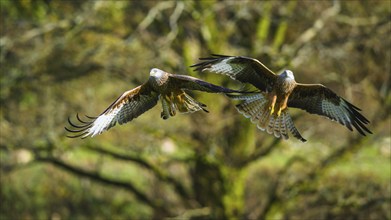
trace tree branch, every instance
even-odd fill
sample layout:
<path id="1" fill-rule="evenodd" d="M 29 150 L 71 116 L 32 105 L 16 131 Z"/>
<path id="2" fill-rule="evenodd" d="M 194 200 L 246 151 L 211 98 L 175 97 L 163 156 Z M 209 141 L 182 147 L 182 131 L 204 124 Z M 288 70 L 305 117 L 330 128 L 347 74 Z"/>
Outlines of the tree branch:
<path id="1" fill-rule="evenodd" d="M 296 181 L 290 186 L 284 188 L 291 190 L 294 188 L 300 189 L 304 185 L 320 176 L 323 172 L 325 170 L 333 164 L 335 164 L 335 161 L 341 159 L 348 152 L 353 150 L 361 146 L 360 142 L 362 139 L 362 137 L 354 137 L 343 146 L 333 152 L 326 157 L 317 164 L 312 166 L 313 167 L 309 173 Z M 278 194 L 278 189 L 282 182 L 283 178 L 287 172 L 290 167 L 296 162 L 300 162 L 309 163 L 306 159 L 299 156 L 295 156 L 290 159 L 285 165 L 283 169 L 277 174 L 277 178 L 271 186 L 271 187 L 266 206 L 260 213 L 257 217 L 257 219 L 264 219 L 273 206 L 278 203 L 283 203 L 284 201 L 282 196 Z M 284 195 L 284 192 L 281 193 Z"/>
<path id="2" fill-rule="evenodd" d="M 167 218 L 167 220 L 180 220 L 197 219 L 208 219 L 208 218 L 211 214 L 211 209 L 208 207 L 202 207 L 204 208 L 192 209 L 187 210 L 180 215 L 172 218 Z"/>
<path id="3" fill-rule="evenodd" d="M 280 141 L 280 139 L 276 138 L 274 138 L 273 142 L 269 145 L 268 146 L 263 148 L 259 148 L 257 151 L 252 154 L 247 158 L 239 163 L 239 167 L 243 168 L 247 166 L 252 162 L 257 160 L 262 157 L 269 154 L 273 149 Z"/>
<path id="4" fill-rule="evenodd" d="M 296 65 L 301 62 L 302 57 L 298 55 L 300 50 L 306 45 L 322 31 L 327 21 L 331 18 L 335 16 L 340 12 L 341 8 L 340 1 L 336 0 L 331 7 L 323 11 L 319 18 L 314 22 L 312 27 L 309 28 L 300 35 L 293 44 L 288 47 L 282 49 L 286 49 L 285 53 L 290 59 L 290 63 L 295 63 Z"/>
<path id="5" fill-rule="evenodd" d="M 293 164 L 298 162 L 305 163 L 307 164 L 308 162 L 306 159 L 300 156 L 294 156 L 289 159 L 281 170 L 277 173 L 277 177 L 274 182 L 274 183 L 270 184 L 270 187 L 267 199 L 265 202 L 266 203 L 261 210 L 257 216 L 257 219 L 265 219 L 267 214 L 271 209 L 273 205 L 281 201 L 281 197 L 278 196 L 278 192 L 277 192 L 283 180 L 283 178 L 289 169 Z"/>
<path id="6" fill-rule="evenodd" d="M 154 201 L 149 198 L 143 193 L 140 191 L 132 184 L 127 181 L 126 182 L 122 181 L 118 181 L 106 178 L 96 173 L 90 172 L 77 167 L 66 163 L 58 159 L 51 157 L 41 157 L 37 156 L 36 159 L 37 161 L 49 163 L 74 174 L 82 177 L 86 177 L 95 181 L 106 184 L 122 188 L 134 194 L 138 200 L 155 209 L 167 212 L 166 214 L 169 214 L 169 209 L 159 202 Z"/>
<path id="7" fill-rule="evenodd" d="M 181 198 L 185 203 L 189 203 L 186 200 L 191 198 L 190 194 L 187 191 L 183 185 L 174 178 L 167 173 L 162 171 L 162 170 L 147 161 L 148 160 L 139 156 L 124 155 L 101 148 L 89 146 L 87 146 L 87 148 L 94 151 L 102 154 L 107 155 L 120 160 L 129 161 L 133 162 L 153 172 L 158 179 L 164 182 L 171 184 L 175 189 L 181 196 Z"/>

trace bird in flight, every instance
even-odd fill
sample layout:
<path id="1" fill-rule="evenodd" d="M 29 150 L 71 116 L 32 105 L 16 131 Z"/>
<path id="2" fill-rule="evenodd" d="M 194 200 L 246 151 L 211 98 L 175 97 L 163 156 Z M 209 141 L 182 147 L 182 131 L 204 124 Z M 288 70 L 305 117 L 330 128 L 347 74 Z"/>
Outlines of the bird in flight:
<path id="1" fill-rule="evenodd" d="M 213 93 L 243 93 L 240 91 L 234 90 L 215 85 L 191 76 L 172 74 L 156 68 L 150 70 L 150 76 L 147 82 L 135 88 L 125 92 L 97 117 L 86 116 L 88 120 L 82 119 L 76 114 L 76 119 L 80 122 L 74 123 L 68 118 L 69 125 L 73 128 L 64 128 L 69 132 L 76 134 L 68 137 L 75 138 L 80 137 L 85 138 L 89 136 L 92 137 L 105 131 L 116 125 L 116 123 L 123 124 L 128 122 L 139 116 L 156 105 L 160 98 L 162 106 L 161 118 L 166 119 L 175 115 L 177 111 L 184 113 L 191 113 L 201 110 L 209 112 L 205 109 L 206 105 L 194 99 L 185 92 L 187 90 L 195 90 Z"/>
<path id="2" fill-rule="evenodd" d="M 229 56 L 213 54 L 211 57 L 204 58 L 200 58 L 201 62 L 191 65 L 198 71 L 208 71 L 214 73 L 228 75 L 233 79 L 241 82 L 251 84 L 260 90 L 260 93 L 233 95 L 226 95 L 234 99 L 243 101 L 236 106 L 237 110 L 252 122 L 261 130 L 271 134 L 278 138 L 289 139 L 289 132 L 295 137 L 303 142 L 307 141 L 301 135 L 295 126 L 288 111 L 288 107 L 301 109 L 313 114 L 324 116 L 345 126 L 352 131 L 354 127 L 360 134 L 365 136 L 367 132 L 373 134 L 366 126 L 369 122 L 359 111 L 361 110 L 328 88 L 320 84 L 302 84 L 296 82 L 292 71 L 288 70 L 284 70 L 281 74 L 277 75 L 258 60 L 252 58 L 241 56 Z"/>

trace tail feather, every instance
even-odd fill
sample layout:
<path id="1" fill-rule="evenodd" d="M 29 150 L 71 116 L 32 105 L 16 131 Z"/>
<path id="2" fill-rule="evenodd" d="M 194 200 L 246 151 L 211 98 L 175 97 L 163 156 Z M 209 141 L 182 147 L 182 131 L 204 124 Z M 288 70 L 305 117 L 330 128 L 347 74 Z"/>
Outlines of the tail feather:
<path id="1" fill-rule="evenodd" d="M 307 140 L 303 138 L 299 132 L 294 125 L 294 124 L 289 114 L 287 114 L 286 123 L 287 128 L 292 134 L 292 135 L 298 139 L 303 142 L 306 142 Z"/>
<path id="2" fill-rule="evenodd" d="M 280 138 L 281 136 L 280 126 L 282 122 L 281 119 L 281 117 L 277 117 L 275 120 L 274 126 L 273 130 L 274 134 L 275 137 Z"/>
<path id="3" fill-rule="evenodd" d="M 262 113 L 261 108 L 260 104 L 259 106 L 258 104 L 257 108 L 254 109 L 254 111 L 255 111 L 253 115 L 250 119 L 251 119 L 251 122 L 256 124 L 259 120 L 261 116 L 260 113 Z"/>
<path id="4" fill-rule="evenodd" d="M 250 118 L 253 123 L 256 119 L 259 112 L 261 108 L 264 104 L 261 99 L 260 101 L 259 99 L 257 100 L 250 100 L 242 103 L 236 106 L 237 110 L 247 118 Z"/>
<path id="5" fill-rule="evenodd" d="M 271 115 L 269 120 L 269 124 L 267 125 L 266 130 L 268 134 L 272 134 L 274 133 L 274 129 L 275 117 L 274 119 L 273 115 Z"/>
<path id="6" fill-rule="evenodd" d="M 259 93 L 260 94 L 240 95 L 229 95 L 229 97 L 234 97 L 234 99 L 243 100 L 245 101 L 235 106 L 236 107 L 239 113 L 243 114 L 246 118 L 250 118 L 251 122 L 258 125 L 256 126 L 261 130 L 265 130 L 266 124 L 268 122 L 270 114 L 266 111 L 264 109 L 267 103 L 267 100 Z"/>
<path id="7" fill-rule="evenodd" d="M 268 108 L 263 108 L 258 115 L 259 115 L 259 122 L 258 120 L 257 128 L 263 131 L 265 131 L 267 125 L 268 125 L 270 117 L 271 117 L 270 112 L 266 109 Z"/>
<path id="8" fill-rule="evenodd" d="M 287 111 L 283 111 L 281 115 L 280 116 L 281 123 L 280 124 L 280 133 L 282 138 L 286 140 L 286 139 L 290 139 L 289 138 L 286 122 L 286 117 L 289 117 L 289 113 Z"/>
<path id="9" fill-rule="evenodd" d="M 289 114 L 288 109 L 283 110 L 279 116 L 274 114 L 270 114 L 270 110 L 268 104 L 268 100 L 266 96 L 262 93 L 255 94 L 231 95 L 226 95 L 229 97 L 236 100 L 240 100 L 244 101 L 236 106 L 238 112 L 244 115 L 245 117 L 250 119 L 252 123 L 256 124 L 258 129 L 259 129 L 273 135 L 278 138 L 287 139 L 289 138 L 289 131 L 295 137 L 303 142 L 307 141 L 301 136 L 301 135 L 294 125 L 293 121 Z"/>

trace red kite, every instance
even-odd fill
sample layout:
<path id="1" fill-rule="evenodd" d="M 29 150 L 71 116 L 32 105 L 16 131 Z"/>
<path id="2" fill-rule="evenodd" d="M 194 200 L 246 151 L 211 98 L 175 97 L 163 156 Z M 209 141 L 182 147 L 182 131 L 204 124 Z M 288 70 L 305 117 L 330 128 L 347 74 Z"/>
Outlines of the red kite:
<path id="1" fill-rule="evenodd" d="M 80 137 L 84 138 L 90 136 L 92 137 L 105 131 L 116 125 L 116 123 L 123 124 L 128 122 L 139 116 L 156 105 L 160 98 L 163 109 L 160 116 L 165 119 L 175 115 L 177 111 L 184 113 L 191 113 L 201 110 L 209 112 L 205 109 L 206 105 L 197 101 L 187 94 L 184 90 L 197 90 L 212 93 L 242 93 L 239 91 L 233 90 L 215 85 L 193 77 L 184 75 L 171 74 L 154 67 L 150 72 L 149 80 L 143 84 L 131 90 L 125 92 L 104 111 L 97 117 L 87 117 L 89 121 L 82 120 L 78 115 L 76 117 L 80 124 L 75 124 L 68 117 L 68 122 L 74 128 L 70 129 L 65 127 L 68 132 L 77 133 L 73 136 L 67 136 L 73 138 Z"/>
<path id="2" fill-rule="evenodd" d="M 235 95 L 227 95 L 234 99 L 242 100 L 244 101 L 236 106 L 238 111 L 257 125 L 260 130 L 264 130 L 278 138 L 289 139 L 288 132 L 303 142 L 307 141 L 301 135 L 295 127 L 288 111 L 288 107 L 299 108 L 305 110 L 310 113 L 324 116 L 345 126 L 352 131 L 353 127 L 361 134 L 365 136 L 365 132 L 372 133 L 365 125 L 370 122 L 359 112 L 361 110 L 338 95 L 328 88 L 320 84 L 301 84 L 296 82 L 292 71 L 288 70 L 283 71 L 279 76 L 274 73 L 258 60 L 251 58 L 240 56 L 229 56 L 212 54 L 212 57 L 204 58 L 200 58 L 201 62 L 191 66 L 200 71 L 207 71 L 215 73 L 227 75 L 234 79 L 244 83 L 250 83 L 259 89 L 260 93 L 255 94 Z"/>

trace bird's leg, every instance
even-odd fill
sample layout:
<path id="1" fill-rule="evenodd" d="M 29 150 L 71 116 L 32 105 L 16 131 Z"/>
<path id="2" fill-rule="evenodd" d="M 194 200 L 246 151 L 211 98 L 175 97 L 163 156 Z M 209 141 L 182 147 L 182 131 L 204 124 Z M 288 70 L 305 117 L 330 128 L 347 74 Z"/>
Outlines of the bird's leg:
<path id="1" fill-rule="evenodd" d="M 187 112 L 188 111 L 188 107 L 186 105 L 187 103 L 186 102 L 185 93 L 182 91 L 175 91 L 175 97 L 174 99 L 177 107 L 179 111 L 183 113 L 183 112 Z"/>
<path id="2" fill-rule="evenodd" d="M 274 113 L 275 109 L 274 110 L 276 102 L 277 98 L 278 97 L 274 94 L 272 94 L 268 97 L 270 97 L 269 102 L 271 102 L 271 105 L 269 106 L 270 114 L 271 115 Z"/>
<path id="3" fill-rule="evenodd" d="M 281 114 L 282 108 L 279 108 L 278 112 L 277 113 L 278 118 Z"/>
<path id="4" fill-rule="evenodd" d="M 274 112 L 274 105 L 272 105 L 269 107 L 270 111 L 270 115 L 272 115 Z"/>
<path id="5" fill-rule="evenodd" d="M 176 91 L 175 94 L 175 99 L 178 105 L 183 105 L 183 104 L 185 101 L 184 97 L 183 99 L 184 93 L 183 91 Z"/>
<path id="6" fill-rule="evenodd" d="M 176 94 L 173 94 L 176 92 L 171 92 L 170 95 L 169 99 L 172 101 L 174 101 L 176 96 Z"/>
<path id="7" fill-rule="evenodd" d="M 279 109 L 277 113 L 277 116 L 280 116 L 282 111 L 283 110 L 287 108 L 287 104 L 288 98 L 290 96 L 284 96 L 284 98 L 282 102 L 279 102 L 278 107 Z"/>

